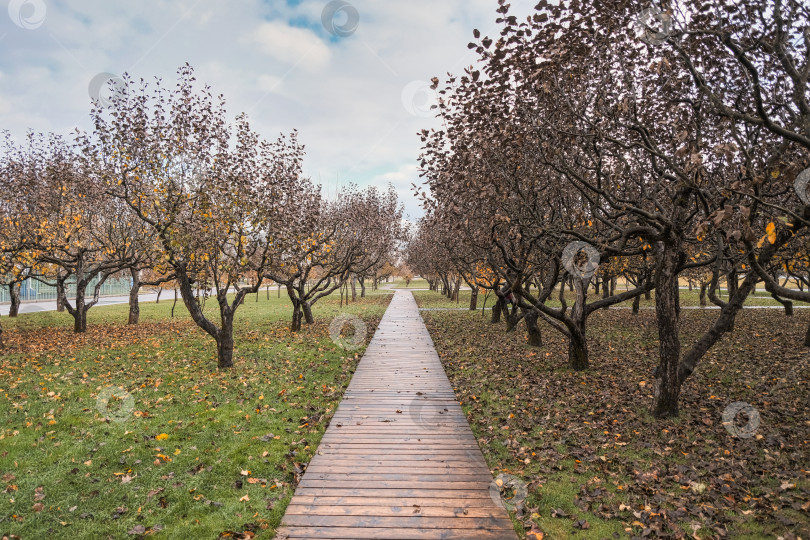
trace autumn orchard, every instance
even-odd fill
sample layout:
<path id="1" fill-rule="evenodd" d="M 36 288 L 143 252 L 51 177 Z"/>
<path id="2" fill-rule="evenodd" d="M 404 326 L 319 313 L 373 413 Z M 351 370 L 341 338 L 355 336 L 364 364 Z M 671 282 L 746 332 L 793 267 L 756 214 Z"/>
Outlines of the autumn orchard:
<path id="1" fill-rule="evenodd" d="M 247 116 L 229 117 L 224 99 L 196 81 L 191 66 L 179 68 L 176 84 L 126 78 L 109 103 L 96 102 L 90 112 L 94 127 L 91 133 L 78 133 L 70 140 L 54 135 L 30 134 L 23 144 L 15 144 L 7 134 L 0 168 L 2 187 L 0 244 L 4 285 L 12 290 L 27 276 L 56 286 L 58 301 L 73 317 L 75 333 L 87 330 L 87 312 L 98 302 L 101 286 L 112 275 L 132 276 L 130 324 L 138 323 L 138 289 L 145 284 L 173 283 L 194 322 L 216 342 L 219 368 L 234 365 L 234 319 L 245 298 L 270 280 L 285 287 L 293 306 L 291 330 L 296 333 L 304 323 L 313 323 L 312 304 L 353 279 L 376 279 L 384 267 L 393 265 L 402 234 L 401 211 L 394 191 L 348 189 L 329 201 L 301 171 L 305 151 L 295 131 L 268 142 L 251 129 Z M 217 304 L 216 316 L 204 309 L 209 299 Z M 75 298 L 67 298 L 68 283 L 74 284 Z"/>
<path id="2" fill-rule="evenodd" d="M 641 13 L 637 2 L 538 2 L 534 15 L 522 21 L 500 0 L 500 34 L 493 37 L 474 32 L 478 63 L 443 83 L 434 78 L 443 128 L 423 131 L 421 164 L 425 187 L 419 187 L 427 212 L 409 246 L 409 265 L 452 294 L 453 284 L 463 280 L 497 295 L 492 321 L 505 317 L 507 333 L 525 319 L 531 343 L 542 344 L 537 318 L 569 341 L 568 365 L 575 370 L 600 367 L 589 364 L 587 320 L 591 313 L 624 302 L 654 293 L 659 342 L 651 412 L 657 417 L 677 416 L 680 391 L 709 349 L 734 327 L 735 318 L 759 282 L 786 307 L 810 299 L 803 287 L 785 287 L 786 280 L 807 284 L 807 240 L 810 206 L 796 179 L 810 166 L 810 110 L 807 85 L 810 74 L 809 8 L 799 1 L 689 1 Z M 682 343 L 679 296 L 681 279 L 698 280 L 711 301 L 719 307 L 712 325 L 692 342 Z M 620 291 L 614 285 L 619 276 L 632 285 Z M 722 300 L 716 292 L 726 283 L 729 295 Z M 564 251 L 575 241 L 589 248 Z M 548 305 L 559 297 L 559 307 Z"/>

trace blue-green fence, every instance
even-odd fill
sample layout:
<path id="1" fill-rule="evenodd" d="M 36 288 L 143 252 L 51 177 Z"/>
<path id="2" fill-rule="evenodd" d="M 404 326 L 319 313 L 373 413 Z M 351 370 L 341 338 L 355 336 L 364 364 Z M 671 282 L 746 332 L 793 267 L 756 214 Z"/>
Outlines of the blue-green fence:
<path id="1" fill-rule="evenodd" d="M 30 278 L 24 281 L 21 285 L 20 294 L 21 301 L 25 302 L 30 301 L 39 301 L 56 300 L 56 288 L 45 284 Z M 125 295 L 129 294 L 131 283 L 131 278 L 108 278 L 102 286 L 101 291 L 101 296 L 112 296 Z M 0 287 L 0 303 L 6 303 L 10 302 L 10 297 L 8 287 Z M 75 298 L 76 283 L 68 283 L 66 294 L 69 299 Z M 96 280 L 87 287 L 86 291 L 88 295 L 93 295 Z"/>

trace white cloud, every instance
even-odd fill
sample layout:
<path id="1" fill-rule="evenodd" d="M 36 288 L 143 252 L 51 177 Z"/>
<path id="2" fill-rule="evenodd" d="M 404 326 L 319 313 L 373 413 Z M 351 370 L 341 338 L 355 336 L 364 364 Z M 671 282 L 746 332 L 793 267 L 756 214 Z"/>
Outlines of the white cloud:
<path id="1" fill-rule="evenodd" d="M 311 31 L 306 29 L 291 27 L 279 21 L 274 21 L 261 24 L 248 38 L 248 45 L 257 45 L 262 53 L 291 66 L 299 66 L 305 69 L 312 71 L 322 68 L 329 62 L 331 55 L 329 48 Z"/>

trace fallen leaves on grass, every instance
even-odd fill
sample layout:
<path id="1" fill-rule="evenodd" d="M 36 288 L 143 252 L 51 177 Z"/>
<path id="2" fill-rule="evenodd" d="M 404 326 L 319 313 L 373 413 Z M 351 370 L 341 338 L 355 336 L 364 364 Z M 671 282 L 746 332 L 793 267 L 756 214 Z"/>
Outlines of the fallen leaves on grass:
<path id="1" fill-rule="evenodd" d="M 504 325 L 491 325 L 476 312 L 422 312 L 450 379 L 491 468 L 522 477 L 529 484 L 528 514 L 540 505 L 547 509 L 538 520 L 541 527 L 548 518 L 568 521 L 568 534 L 593 526 L 595 518 L 614 524 L 632 537 L 691 537 L 690 523 L 697 523 L 701 538 L 746 534 L 808 538 L 810 522 L 803 508 L 810 508 L 810 473 L 806 467 L 810 449 L 810 355 L 801 346 L 808 322 L 803 316 L 786 317 L 780 310 L 743 310 L 734 330 L 711 349 L 682 389 L 680 418 L 658 422 L 648 412 L 654 388 L 649 379 L 657 363 L 657 328 L 652 310 L 633 316 L 629 310 L 602 310 L 589 319 L 589 347 L 592 369 L 578 373 L 567 369 L 567 344 L 563 337 L 545 325 L 542 349 L 525 346 L 523 337 L 504 339 Z M 752 404 L 762 417 L 754 437 L 736 438 L 722 423 L 723 410 L 736 400 Z M 682 311 L 682 341 L 687 347 L 712 324 L 716 312 Z M 579 486 L 565 508 L 547 506 L 548 482 Z M 535 524 L 527 517 L 524 521 L 527 531 Z"/>

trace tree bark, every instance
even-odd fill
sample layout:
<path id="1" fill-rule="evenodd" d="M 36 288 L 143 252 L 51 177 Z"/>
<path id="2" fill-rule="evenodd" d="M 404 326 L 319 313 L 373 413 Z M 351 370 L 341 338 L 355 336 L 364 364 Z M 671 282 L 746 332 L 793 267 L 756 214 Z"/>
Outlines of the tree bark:
<path id="1" fill-rule="evenodd" d="M 469 309 L 474 312 L 477 308 L 478 292 L 478 288 L 474 286 L 473 285 L 471 292 L 470 305 Z"/>
<path id="2" fill-rule="evenodd" d="M 569 339 L 569 349 L 568 353 L 569 361 L 569 367 L 576 371 L 582 371 L 588 369 L 589 363 L 587 344 L 584 335 L 584 331 L 579 335 L 573 335 Z"/>
<path id="3" fill-rule="evenodd" d="M 655 372 L 654 395 L 652 414 L 657 418 L 675 417 L 679 414 L 678 405 L 681 383 L 679 372 L 679 364 L 681 356 L 681 347 L 679 335 L 679 291 L 677 270 L 679 248 L 675 245 L 666 245 L 661 255 L 662 259 L 656 275 L 656 313 L 659 338 L 659 365 Z"/>
<path id="4" fill-rule="evenodd" d="M 571 314 L 574 325 L 568 328 L 569 332 L 569 367 L 576 371 L 580 371 L 588 369 L 589 365 L 589 358 L 587 346 L 587 341 L 585 329 L 586 325 L 585 311 L 587 283 L 577 277 L 571 281 L 574 285 L 576 298 Z M 607 284 L 603 283 L 603 289 Z"/>
<path id="5" fill-rule="evenodd" d="M 499 295 L 492 309 L 491 320 L 489 321 L 493 324 L 500 323 L 501 319 L 501 313 L 502 309 L 505 304 L 505 302 Z"/>
<path id="6" fill-rule="evenodd" d="M 218 368 L 229 368 L 233 367 L 233 353 L 234 349 L 233 328 L 233 319 L 234 315 L 233 310 L 238 306 L 234 305 L 232 309 L 228 308 L 229 314 L 222 316 L 222 326 L 216 339 L 217 344 Z"/>
<path id="7" fill-rule="evenodd" d="M 140 312 L 139 301 L 139 290 L 141 286 L 140 277 L 140 271 L 131 267 L 130 272 L 132 280 L 132 286 L 129 295 L 129 308 L 128 325 L 135 325 L 139 323 L 139 316 Z"/>
<path id="8" fill-rule="evenodd" d="M 357 277 L 353 275 L 351 279 L 351 290 L 352 302 L 355 302 L 357 298 L 357 290 L 356 285 Z"/>
<path id="9" fill-rule="evenodd" d="M 289 284 L 286 286 L 288 295 L 293 305 L 293 312 L 290 330 L 294 333 L 301 330 L 303 315 L 302 302 L 296 294 L 296 291 L 292 285 Z"/>
<path id="10" fill-rule="evenodd" d="M 305 322 L 308 324 L 313 324 L 315 321 L 312 312 L 312 307 L 309 301 L 303 301 L 301 304 L 302 310 L 304 317 Z"/>
<path id="11" fill-rule="evenodd" d="M 784 306 L 786 316 L 793 316 L 794 312 L 793 306 L 793 302 L 789 300 L 783 299 L 776 294 L 772 293 L 772 298 Z"/>
<path id="12" fill-rule="evenodd" d="M 640 304 L 641 296 L 639 295 L 634 298 L 632 305 L 632 312 L 634 315 L 638 315 L 640 308 Z"/>
<path id="13" fill-rule="evenodd" d="M 366 293 L 365 278 L 361 277 L 358 280 L 361 288 L 361 292 L 360 296 L 361 298 L 365 298 L 366 297 Z"/>
<path id="14" fill-rule="evenodd" d="M 17 317 L 19 312 L 20 302 L 21 304 L 20 297 L 21 282 L 14 282 L 8 286 L 10 298 L 9 317 Z"/>
<path id="15" fill-rule="evenodd" d="M 174 300 L 171 311 L 171 316 L 173 319 L 174 315 L 175 309 L 177 303 L 178 297 L 178 291 L 176 287 L 174 290 Z"/>
<path id="16" fill-rule="evenodd" d="M 163 287 L 161 286 L 160 285 L 157 292 L 156 303 L 157 304 L 159 304 L 161 293 L 162 295 Z"/>
<path id="17" fill-rule="evenodd" d="M 526 310 L 524 315 L 527 331 L 527 341 L 530 346 L 538 347 L 542 346 L 542 336 L 538 321 L 539 313 L 533 310 Z"/>
<path id="18" fill-rule="evenodd" d="M 700 285 L 699 300 L 700 307 L 707 307 L 707 299 L 706 294 L 708 283 L 702 281 Z"/>

